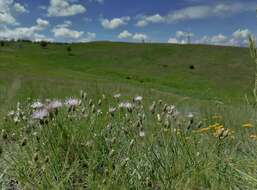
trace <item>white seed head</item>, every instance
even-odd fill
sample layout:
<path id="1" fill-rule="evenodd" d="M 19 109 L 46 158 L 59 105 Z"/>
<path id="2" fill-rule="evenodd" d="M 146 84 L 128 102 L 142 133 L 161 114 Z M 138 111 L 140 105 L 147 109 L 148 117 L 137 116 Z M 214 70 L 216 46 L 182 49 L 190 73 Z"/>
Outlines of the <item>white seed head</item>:
<path id="1" fill-rule="evenodd" d="M 80 105 L 81 101 L 77 99 L 73 98 L 70 98 L 65 101 L 65 105 L 71 107 L 76 107 Z"/>
<path id="2" fill-rule="evenodd" d="M 62 105 L 63 105 L 61 101 L 55 100 L 51 102 L 46 106 L 48 110 L 54 110 L 62 107 Z"/>
<path id="3" fill-rule="evenodd" d="M 38 110 L 34 112 L 33 111 L 32 118 L 38 120 L 42 120 L 48 117 L 49 115 L 49 113 L 47 109 L 41 109 L 39 110 Z"/>
<path id="4" fill-rule="evenodd" d="M 41 102 L 37 101 L 38 102 L 34 102 L 31 106 L 31 108 L 36 109 L 40 109 L 44 107 L 44 106 Z"/>

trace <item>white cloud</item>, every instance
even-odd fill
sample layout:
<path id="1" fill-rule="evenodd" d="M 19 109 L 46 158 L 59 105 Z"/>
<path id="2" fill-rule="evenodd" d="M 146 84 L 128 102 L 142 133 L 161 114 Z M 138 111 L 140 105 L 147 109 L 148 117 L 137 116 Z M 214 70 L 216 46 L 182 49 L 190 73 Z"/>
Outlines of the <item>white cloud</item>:
<path id="1" fill-rule="evenodd" d="M 220 34 L 212 36 L 206 36 L 195 42 L 197 43 L 210 44 L 217 45 L 221 45 L 238 46 L 247 46 L 248 42 L 247 38 L 251 33 L 249 29 L 239 29 L 237 30 L 230 35 L 232 36 L 225 36 L 222 34 Z"/>
<path id="2" fill-rule="evenodd" d="M 54 35 L 54 37 L 59 38 L 63 38 L 67 41 L 74 42 L 88 42 L 93 40 L 96 38 L 96 34 L 95 33 L 80 31 L 74 30 L 69 28 L 72 24 L 72 22 L 70 21 L 66 21 L 62 24 L 60 24 L 53 28 L 52 31 Z"/>
<path id="3" fill-rule="evenodd" d="M 181 31 L 177 31 L 176 33 L 176 37 L 179 38 L 192 37 L 194 36 L 194 34 L 190 32 Z"/>
<path id="4" fill-rule="evenodd" d="M 165 15 L 155 14 L 156 15 L 146 16 L 140 16 L 136 19 L 138 20 L 136 24 L 136 26 L 140 27 L 144 27 L 150 24 L 151 23 L 171 23 L 189 20 L 204 19 L 210 17 L 220 17 L 229 16 L 243 12 L 250 11 L 255 11 L 256 5 L 256 3 L 216 3 L 218 4 L 206 5 L 204 4 L 195 6 L 191 6 L 176 10 L 171 11 L 169 14 Z"/>
<path id="5" fill-rule="evenodd" d="M 15 3 L 14 6 L 15 11 L 18 13 L 27 13 L 30 11 L 26 10 L 26 8 L 24 6 L 19 3 Z"/>
<path id="6" fill-rule="evenodd" d="M 125 30 L 119 34 L 118 37 L 120 39 L 128 38 L 132 37 L 132 34 L 126 30 Z"/>
<path id="7" fill-rule="evenodd" d="M 55 37 L 61 37 L 66 38 L 77 39 L 81 38 L 84 33 L 83 31 L 78 31 L 74 30 L 64 27 L 63 28 L 57 27 L 59 28 L 55 28 L 51 31 L 53 32 Z"/>
<path id="8" fill-rule="evenodd" d="M 250 30 L 246 29 L 239 29 L 233 33 L 232 36 L 236 39 L 244 39 L 249 38 L 247 37 L 251 34 Z"/>
<path id="9" fill-rule="evenodd" d="M 66 22 L 65 20 L 63 24 L 60 24 L 56 25 L 56 27 L 61 28 L 67 28 L 71 26 L 72 24 L 72 22 L 68 20 L 66 20 Z"/>
<path id="10" fill-rule="evenodd" d="M 29 12 L 25 9 L 24 5 L 23 7 L 20 3 L 14 3 L 14 1 L 12 0 L 0 0 L 0 24 L 10 24 L 14 25 L 17 24 L 16 19 L 14 16 L 15 13 L 21 14 L 19 13 L 24 13 Z"/>
<path id="11" fill-rule="evenodd" d="M 93 41 L 96 37 L 96 33 L 87 32 L 86 35 L 84 35 L 80 40 L 79 38 L 78 42 L 88 42 Z"/>
<path id="12" fill-rule="evenodd" d="M 220 45 L 225 45 L 227 44 L 227 40 L 228 38 L 222 34 L 218 34 L 218 35 L 211 36 L 207 36 L 201 37 L 203 38 L 199 40 L 199 43 L 207 44 Z"/>
<path id="13" fill-rule="evenodd" d="M 168 43 L 172 43 L 176 44 L 180 42 L 175 38 L 170 38 L 168 41 Z"/>
<path id="14" fill-rule="evenodd" d="M 158 14 L 154 14 L 156 15 L 146 16 L 144 16 L 141 18 L 140 19 L 136 24 L 136 26 L 140 27 L 144 27 L 148 25 L 150 23 L 160 23 L 165 21 L 165 18 Z"/>
<path id="15" fill-rule="evenodd" d="M 102 26 L 106 29 L 115 29 L 121 26 L 126 25 L 127 25 L 127 22 L 130 21 L 130 17 L 122 17 L 120 18 L 115 18 L 111 20 L 107 19 L 102 19 L 101 22 Z"/>
<path id="16" fill-rule="evenodd" d="M 40 19 L 42 18 L 39 18 L 36 20 L 37 26 L 38 27 L 43 29 L 46 28 L 49 24 L 50 23 L 46 20 Z"/>
<path id="17" fill-rule="evenodd" d="M 48 8 L 48 16 L 52 17 L 65 16 L 71 16 L 79 14 L 86 12 L 86 9 L 83 5 L 79 4 L 73 4 L 68 1 L 70 0 L 50 0 L 50 6 Z"/>
<path id="18" fill-rule="evenodd" d="M 245 3 L 241 3 L 227 4 L 219 3 L 221 4 L 211 5 L 203 5 L 187 7 L 179 10 L 174 11 L 167 15 L 166 18 L 167 22 L 177 22 L 187 20 L 202 19 L 213 16 L 225 16 L 235 14 L 246 11 L 250 11 L 255 9 L 255 5 L 254 7 L 253 4 Z"/>
<path id="19" fill-rule="evenodd" d="M 49 22 L 45 20 L 38 18 L 36 21 L 36 25 L 29 27 L 19 27 L 12 29 L 11 29 L 6 26 L 0 28 L 0 39 L 9 39 L 7 40 L 13 39 L 17 40 L 18 39 L 27 39 L 34 40 L 39 37 L 43 37 L 43 35 L 37 33 L 45 29 L 49 24 Z"/>
<path id="20" fill-rule="evenodd" d="M 148 36 L 145 34 L 139 33 L 137 33 L 133 35 L 133 39 L 137 41 L 142 41 L 148 39 Z"/>

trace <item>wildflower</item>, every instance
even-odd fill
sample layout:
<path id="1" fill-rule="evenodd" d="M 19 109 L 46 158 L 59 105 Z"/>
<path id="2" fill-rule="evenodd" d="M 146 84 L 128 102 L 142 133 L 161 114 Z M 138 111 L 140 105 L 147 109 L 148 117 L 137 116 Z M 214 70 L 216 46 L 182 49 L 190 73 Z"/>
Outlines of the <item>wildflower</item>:
<path id="1" fill-rule="evenodd" d="M 126 109 L 130 112 L 132 112 L 134 105 L 131 103 L 127 102 L 123 102 L 119 104 L 119 108 L 124 109 Z"/>
<path id="2" fill-rule="evenodd" d="M 256 134 L 252 134 L 251 136 L 250 134 L 250 138 L 256 140 L 257 140 L 257 135 Z"/>
<path id="3" fill-rule="evenodd" d="M 49 110 L 55 110 L 62 107 L 62 102 L 57 100 L 55 100 L 51 102 L 45 107 Z"/>
<path id="4" fill-rule="evenodd" d="M 197 131 L 201 133 L 204 133 L 209 131 L 211 129 L 209 127 L 205 127 L 205 128 L 198 129 Z"/>
<path id="5" fill-rule="evenodd" d="M 13 117 L 15 115 L 15 111 L 11 110 L 13 111 L 8 112 L 7 116 L 9 117 Z"/>
<path id="6" fill-rule="evenodd" d="M 114 107 L 110 107 L 108 112 L 110 112 L 108 113 L 112 116 L 114 116 L 114 114 L 116 110 L 116 108 Z"/>
<path id="7" fill-rule="evenodd" d="M 115 100 L 116 98 L 118 101 L 121 96 L 121 94 L 119 93 L 117 95 L 116 93 L 113 97 Z"/>
<path id="8" fill-rule="evenodd" d="M 80 105 L 80 100 L 72 98 L 70 98 L 65 101 L 65 105 L 70 106 L 71 106 L 75 107 Z"/>
<path id="9" fill-rule="evenodd" d="M 139 134 L 139 135 L 141 138 L 145 137 L 145 132 L 144 131 L 140 131 Z"/>
<path id="10" fill-rule="evenodd" d="M 254 126 L 250 123 L 246 123 L 245 125 L 244 123 L 242 127 L 245 128 L 253 128 Z"/>
<path id="11" fill-rule="evenodd" d="M 186 116 L 190 119 L 193 119 L 194 117 L 193 113 L 190 113 Z"/>
<path id="12" fill-rule="evenodd" d="M 16 124 L 20 122 L 20 120 L 18 116 L 14 116 L 13 120 L 15 123 Z"/>
<path id="13" fill-rule="evenodd" d="M 133 101 L 136 102 L 141 103 L 143 99 L 143 97 L 141 96 L 137 96 L 133 98 Z"/>
<path id="14" fill-rule="evenodd" d="M 35 109 L 39 109 L 44 107 L 44 106 L 41 102 L 37 101 L 38 102 L 34 102 L 31 106 L 31 108 Z"/>
<path id="15" fill-rule="evenodd" d="M 160 114 L 157 114 L 157 121 L 160 122 L 161 122 L 161 118 Z"/>
<path id="16" fill-rule="evenodd" d="M 69 113 L 71 111 L 75 111 L 76 107 L 78 107 L 81 103 L 81 101 L 77 99 L 71 98 L 70 98 L 65 101 L 65 105 L 69 107 Z"/>
<path id="17" fill-rule="evenodd" d="M 49 116 L 49 113 L 47 109 L 43 109 L 33 112 L 32 117 L 34 119 L 39 120 L 43 120 Z"/>

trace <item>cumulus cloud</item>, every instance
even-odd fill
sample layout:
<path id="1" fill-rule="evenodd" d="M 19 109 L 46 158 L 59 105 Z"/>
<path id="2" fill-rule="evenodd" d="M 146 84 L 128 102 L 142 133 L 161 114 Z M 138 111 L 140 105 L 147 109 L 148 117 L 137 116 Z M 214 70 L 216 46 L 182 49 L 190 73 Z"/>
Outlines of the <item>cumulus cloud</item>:
<path id="1" fill-rule="evenodd" d="M 0 8 L 1 6 L 0 15 L 0 24 L 10 24 L 14 25 L 17 24 L 15 16 L 14 16 L 16 13 L 19 14 L 28 12 L 24 6 L 19 3 L 14 3 L 14 1 L 12 0 L 0 0 Z"/>
<path id="2" fill-rule="evenodd" d="M 118 37 L 119 39 L 123 39 L 132 37 L 132 34 L 126 30 L 125 30 L 119 34 Z"/>
<path id="3" fill-rule="evenodd" d="M 177 31 L 176 33 L 176 37 L 179 38 L 192 37 L 194 36 L 194 34 L 190 32 L 181 31 Z"/>
<path id="4" fill-rule="evenodd" d="M 146 34 L 142 33 L 135 33 L 133 34 L 126 30 L 124 30 L 124 31 L 120 33 L 117 37 L 120 39 L 131 39 L 137 41 L 144 41 L 148 39 L 148 36 Z"/>
<path id="5" fill-rule="evenodd" d="M 227 44 L 227 40 L 228 38 L 222 34 L 217 34 L 219 35 L 209 36 L 204 36 L 201 40 L 200 38 L 200 43 L 208 44 L 219 45 L 225 45 Z"/>
<path id="6" fill-rule="evenodd" d="M 9 40 L 13 39 L 15 40 L 22 39 L 26 39 L 35 40 L 35 39 L 40 37 L 43 38 L 43 35 L 37 33 L 45 29 L 49 24 L 49 22 L 45 20 L 38 18 L 36 21 L 36 25 L 29 27 L 19 27 L 12 29 L 11 29 L 6 26 L 2 26 L 4 27 L 0 28 L 0 39 L 5 39 Z"/>
<path id="7" fill-rule="evenodd" d="M 24 6 L 19 3 L 15 3 L 14 5 L 14 9 L 15 9 L 17 13 L 28 13 L 29 12 Z"/>
<path id="8" fill-rule="evenodd" d="M 134 34 L 132 38 L 137 41 L 144 41 L 149 38 L 148 37 L 146 34 L 139 33 L 135 33 L 137 34 Z"/>
<path id="9" fill-rule="evenodd" d="M 142 16 L 144 17 L 140 18 L 136 24 L 136 26 L 140 27 L 144 27 L 148 25 L 150 23 L 158 23 L 165 22 L 165 18 L 158 14 L 154 14 L 156 15 L 146 16 Z"/>
<path id="10" fill-rule="evenodd" d="M 246 29 L 239 29 L 235 31 L 232 35 L 235 39 L 244 39 L 249 38 L 247 37 L 251 34 L 250 30 Z"/>
<path id="11" fill-rule="evenodd" d="M 106 29 L 115 29 L 121 27 L 119 26 L 127 25 L 127 22 L 130 21 L 130 17 L 122 17 L 120 18 L 114 18 L 110 20 L 108 19 L 102 19 L 101 21 L 101 25 Z"/>
<path id="12" fill-rule="evenodd" d="M 95 33 L 80 31 L 75 30 L 70 28 L 70 27 L 72 24 L 72 22 L 70 21 L 64 21 L 64 23 L 56 26 L 52 29 L 52 31 L 54 35 L 54 37 L 58 38 L 62 38 L 68 41 L 77 42 L 88 42 L 93 40 L 96 38 L 96 34 Z"/>
<path id="13" fill-rule="evenodd" d="M 86 12 L 86 8 L 83 5 L 79 4 L 73 4 L 68 1 L 70 0 L 50 0 L 50 7 L 49 5 L 47 12 L 48 10 L 48 16 L 53 17 L 71 16 L 79 14 Z"/>
<path id="14" fill-rule="evenodd" d="M 96 37 L 96 33 L 86 32 L 88 33 L 84 34 L 83 38 L 82 38 L 77 41 L 82 42 L 88 42 L 93 41 Z"/>
<path id="15" fill-rule="evenodd" d="M 176 44 L 180 42 L 175 38 L 169 38 L 168 43 L 173 43 Z"/>
<path id="16" fill-rule="evenodd" d="M 220 34 L 212 36 L 206 36 L 195 42 L 198 43 L 209 44 L 218 45 L 222 45 L 239 46 L 246 46 L 248 43 L 248 39 L 247 41 L 248 35 L 252 34 L 251 33 L 249 30 L 250 29 L 238 29 L 229 36 L 226 36 L 222 34 Z"/>
<path id="17" fill-rule="evenodd" d="M 220 4 L 212 5 L 203 5 L 187 7 L 179 10 L 174 11 L 167 15 L 166 18 L 167 22 L 177 22 L 187 20 L 203 19 L 209 17 L 218 16 L 216 17 L 236 14 L 242 12 L 254 10 L 255 6 L 252 5 L 254 4 L 244 3 L 233 3 L 229 4 L 219 3 Z"/>
<path id="18" fill-rule="evenodd" d="M 51 31 L 53 32 L 55 37 L 61 37 L 66 38 L 77 39 L 81 38 L 84 33 L 83 31 L 79 31 L 73 30 L 65 27 L 61 28 L 63 27 L 59 27 L 55 28 Z"/>
<path id="19" fill-rule="evenodd" d="M 68 20 L 64 21 L 64 23 L 56 25 L 57 28 L 66 28 L 71 26 L 72 24 L 72 22 Z"/>
<path id="20" fill-rule="evenodd" d="M 183 21 L 190 20 L 204 19 L 210 17 L 218 17 L 229 16 L 243 12 L 250 11 L 255 11 L 256 5 L 257 4 L 251 3 L 216 3 L 218 4 L 206 5 L 204 4 L 195 6 L 191 6 L 176 10 L 174 10 L 167 14 L 162 16 L 163 15 L 158 14 L 147 16 L 140 16 L 136 18 L 138 20 L 136 24 L 136 26 L 140 27 L 144 27 L 150 24 L 151 23 L 174 23 Z"/>

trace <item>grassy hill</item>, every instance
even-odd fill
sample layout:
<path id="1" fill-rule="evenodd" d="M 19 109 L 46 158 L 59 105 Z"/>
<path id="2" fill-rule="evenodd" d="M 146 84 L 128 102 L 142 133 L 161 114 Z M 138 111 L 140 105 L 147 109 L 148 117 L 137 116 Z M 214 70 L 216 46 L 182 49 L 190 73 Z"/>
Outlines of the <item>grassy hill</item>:
<path id="1" fill-rule="evenodd" d="M 140 44 L 101 42 L 68 45 L 62 44 L 49 44 L 46 48 L 42 48 L 39 44 L 28 43 L 24 42 L 8 43 L 6 47 L 0 47 L 0 88 L 1 92 L 0 97 L 0 102 L 12 102 L 12 99 L 40 96 L 46 97 L 50 96 L 66 96 L 78 90 L 82 87 L 97 86 L 102 89 L 106 88 L 123 89 L 130 91 L 134 88 L 139 88 L 145 91 L 152 89 L 166 93 L 171 96 L 186 97 L 204 100 L 219 100 L 227 102 L 237 102 L 243 99 L 245 93 L 249 93 L 254 77 L 254 65 L 249 55 L 248 49 L 244 48 L 208 46 L 204 45 L 181 45 L 159 44 Z M 72 49 L 71 53 L 66 52 L 69 45 Z M 189 68 L 194 65 L 194 69 Z"/>
<path id="2" fill-rule="evenodd" d="M 257 161 L 257 109 L 243 101 L 245 94 L 250 95 L 254 80 L 254 67 L 247 48 L 221 47 L 198 45 L 138 44 L 101 42 L 82 44 L 50 44 L 44 49 L 38 44 L 22 42 L 12 43 L 0 48 L 0 116 L 5 118 L 0 120 L 0 187 L 7 189 L 153 189 L 184 189 L 193 190 L 208 189 L 212 190 L 223 189 L 257 189 L 257 175 L 256 171 Z M 70 45 L 72 52 L 66 51 Z M 82 94 L 77 93 L 83 88 Z"/>

